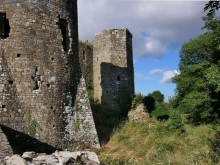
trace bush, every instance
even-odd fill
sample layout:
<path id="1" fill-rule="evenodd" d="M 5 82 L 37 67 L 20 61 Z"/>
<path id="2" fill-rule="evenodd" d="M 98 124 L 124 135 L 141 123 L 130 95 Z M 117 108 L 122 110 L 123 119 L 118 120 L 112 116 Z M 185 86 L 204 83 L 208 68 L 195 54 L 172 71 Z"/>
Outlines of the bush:
<path id="1" fill-rule="evenodd" d="M 155 111 L 155 101 L 153 97 L 150 96 L 146 96 L 143 98 L 143 102 L 147 109 L 150 114 L 154 109 Z"/>
<path id="2" fill-rule="evenodd" d="M 168 125 L 167 126 L 169 130 L 173 131 L 180 130 L 178 131 L 183 131 L 184 127 L 184 123 L 182 118 L 181 115 L 180 111 L 178 110 L 171 110 L 170 112 L 170 116 Z"/>
<path id="3" fill-rule="evenodd" d="M 138 94 L 135 94 L 133 99 L 132 102 L 131 109 L 135 109 L 139 104 L 143 103 L 143 100 L 144 96 L 140 93 L 136 93 Z"/>

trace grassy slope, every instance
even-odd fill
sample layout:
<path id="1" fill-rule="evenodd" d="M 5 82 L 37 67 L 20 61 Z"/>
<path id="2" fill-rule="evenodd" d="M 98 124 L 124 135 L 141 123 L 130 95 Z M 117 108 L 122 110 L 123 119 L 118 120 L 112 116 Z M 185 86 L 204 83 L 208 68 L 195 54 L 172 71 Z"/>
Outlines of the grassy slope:
<path id="1" fill-rule="evenodd" d="M 199 165 L 214 165 L 218 164 L 218 160 L 220 144 L 219 136 L 218 131 L 218 127 L 211 125 L 202 125 L 197 127 L 193 127 L 188 125 L 184 125 L 184 131 L 172 131 L 168 129 L 169 120 L 166 122 L 158 122 L 157 120 L 150 118 L 146 118 L 140 123 L 129 121 L 125 122 L 123 126 L 114 133 L 109 142 L 98 151 L 99 157 L 102 163 L 110 165 L 149 165 L 159 164 L 168 165 L 184 165 L 188 164 Z"/>

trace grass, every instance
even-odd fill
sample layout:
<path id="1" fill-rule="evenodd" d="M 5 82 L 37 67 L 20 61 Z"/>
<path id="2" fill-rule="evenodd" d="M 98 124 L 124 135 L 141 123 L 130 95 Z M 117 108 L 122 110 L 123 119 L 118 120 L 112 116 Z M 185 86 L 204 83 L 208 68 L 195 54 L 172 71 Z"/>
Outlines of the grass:
<path id="1" fill-rule="evenodd" d="M 196 127 L 189 125 L 184 125 L 184 131 L 172 130 L 168 129 L 169 124 L 170 120 L 166 121 L 160 122 L 153 118 L 149 118 L 141 122 L 126 121 L 122 127 L 114 132 L 110 139 L 110 141 L 99 150 L 97 151 L 101 162 L 105 164 L 112 165 L 155 165 L 159 164 L 164 165 L 185 165 L 189 164 L 196 165 L 215 165 L 220 164 L 218 160 L 220 147 L 220 134 L 218 130 L 220 130 L 219 126 L 209 125 L 201 125 Z"/>
<path id="2" fill-rule="evenodd" d="M 91 105 L 93 113 L 93 115 L 97 131 L 98 135 L 101 145 L 103 145 L 107 143 L 110 139 L 112 132 L 113 134 L 114 129 L 120 127 L 121 122 L 125 119 L 124 115 L 122 115 L 119 109 L 115 108 L 113 108 L 107 105 L 103 105 L 98 103 L 93 103 L 92 101 Z"/>
<path id="3" fill-rule="evenodd" d="M 92 104 L 93 113 L 99 137 L 101 139 L 102 145 L 101 149 L 97 150 L 96 151 L 102 164 L 110 165 L 220 165 L 219 159 L 220 155 L 220 126 L 211 124 L 207 125 L 192 126 L 185 123 L 184 124 L 185 118 L 180 112 L 171 109 L 168 104 L 162 103 L 156 105 L 156 110 L 152 111 L 151 116 L 153 117 L 141 116 L 141 122 L 127 121 L 124 120 L 124 116 L 122 117 L 119 109 L 111 108 L 105 105 L 96 104 Z"/>
<path id="4" fill-rule="evenodd" d="M 169 110 L 155 110 L 151 112 L 151 116 L 160 120 L 167 120 L 169 117 Z"/>

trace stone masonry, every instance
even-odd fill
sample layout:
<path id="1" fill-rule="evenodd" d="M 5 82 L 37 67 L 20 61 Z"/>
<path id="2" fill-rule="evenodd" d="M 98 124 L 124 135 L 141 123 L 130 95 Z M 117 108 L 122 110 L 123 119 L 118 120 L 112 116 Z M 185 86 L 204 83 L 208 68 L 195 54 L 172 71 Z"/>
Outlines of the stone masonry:
<path id="1" fill-rule="evenodd" d="M 65 149 L 70 149 L 80 141 L 87 143 L 94 147 L 99 147 L 99 143 L 87 94 L 85 81 L 82 75 L 79 63 L 78 52 L 78 35 L 77 0 L 0 0 L 0 125 L 6 126 L 11 129 L 28 135 L 52 146 Z M 4 132 L 13 139 L 13 132 L 5 130 Z"/>
<path id="2" fill-rule="evenodd" d="M 100 32 L 94 36 L 93 43 L 93 71 L 94 95 L 94 99 L 98 100 L 102 103 L 106 103 L 113 107 L 118 105 L 120 97 L 122 90 L 126 91 L 127 94 L 134 94 L 134 73 L 133 64 L 132 41 L 132 35 L 127 28 L 123 29 L 106 29 Z"/>
<path id="3" fill-rule="evenodd" d="M 5 135 L 1 129 L 1 126 L 0 128 L 0 140 L 1 138 L 0 143 L 0 160 L 7 156 L 11 156 L 13 154 L 11 146 L 9 144 L 8 140 Z"/>
<path id="4" fill-rule="evenodd" d="M 88 42 L 88 40 L 84 41 L 79 41 L 79 59 L 82 72 L 85 79 L 87 88 L 90 93 L 88 93 L 90 97 L 91 98 L 93 94 L 93 48 L 92 44 Z"/>

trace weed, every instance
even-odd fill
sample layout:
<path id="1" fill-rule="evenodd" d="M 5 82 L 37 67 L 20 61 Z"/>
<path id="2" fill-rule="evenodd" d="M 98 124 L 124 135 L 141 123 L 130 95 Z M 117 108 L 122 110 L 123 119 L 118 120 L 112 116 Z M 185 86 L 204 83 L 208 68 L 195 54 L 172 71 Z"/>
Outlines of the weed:
<path id="1" fill-rule="evenodd" d="M 35 135 L 36 131 L 36 122 L 35 121 L 31 119 L 31 115 L 30 110 L 28 110 L 26 116 L 27 116 L 28 130 L 28 134 L 33 137 Z"/>
<path id="2" fill-rule="evenodd" d="M 114 132 L 109 142 L 100 149 L 98 153 L 100 159 L 102 163 L 116 165 L 114 164 L 141 165 L 162 164 L 166 165 L 171 164 L 183 165 L 187 164 L 191 164 L 210 165 L 219 164 L 219 159 L 218 161 L 220 151 L 219 147 L 220 141 L 220 133 L 216 130 L 219 130 L 219 126 L 206 125 L 196 126 L 198 127 L 184 124 L 179 128 L 175 127 L 176 132 L 169 128 L 172 118 L 167 121 L 160 122 L 155 119 L 150 118 L 145 121 L 140 123 L 129 121 L 125 122 L 125 123 L 121 128 Z M 182 130 L 182 126 L 185 131 L 184 136 L 180 136 L 178 129 Z M 154 127 L 148 127 L 148 123 L 154 123 Z"/>

